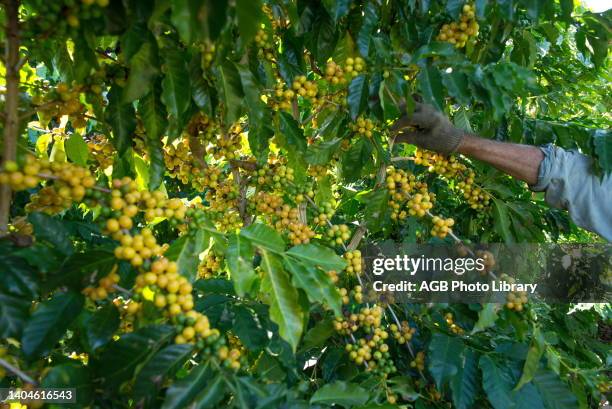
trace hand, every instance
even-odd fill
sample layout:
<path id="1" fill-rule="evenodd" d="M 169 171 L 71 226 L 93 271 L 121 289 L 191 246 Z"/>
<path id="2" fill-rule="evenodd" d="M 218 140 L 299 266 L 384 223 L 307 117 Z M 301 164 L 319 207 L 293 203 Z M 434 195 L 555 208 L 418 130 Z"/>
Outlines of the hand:
<path id="1" fill-rule="evenodd" d="M 406 113 L 392 125 L 391 132 L 397 135 L 395 141 L 400 143 L 405 142 L 413 144 L 425 149 L 431 150 L 446 155 L 450 154 L 456 151 L 460 144 L 464 136 L 464 132 L 453 125 L 445 115 L 437 111 L 430 105 L 419 103 L 417 102 L 413 114 L 409 117 Z M 405 113 L 405 104 L 400 109 Z"/>

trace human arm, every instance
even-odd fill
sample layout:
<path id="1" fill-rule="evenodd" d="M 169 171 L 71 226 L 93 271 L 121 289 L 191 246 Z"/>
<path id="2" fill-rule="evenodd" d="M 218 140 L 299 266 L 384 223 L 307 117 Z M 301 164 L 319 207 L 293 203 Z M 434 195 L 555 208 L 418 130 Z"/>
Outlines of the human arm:
<path id="1" fill-rule="evenodd" d="M 592 159 L 575 151 L 567 151 L 551 145 L 540 147 L 507 143 L 485 139 L 458 129 L 443 115 L 428 105 L 418 103 L 412 116 L 404 116 L 397 121 L 392 128 L 397 143 L 406 142 L 444 154 L 457 152 L 487 163 L 516 178 L 527 182 L 533 191 L 545 191 L 546 202 L 553 207 L 568 210 L 573 221 L 579 226 L 599 234 L 612 242 L 612 175 L 601 178 L 592 171 Z"/>

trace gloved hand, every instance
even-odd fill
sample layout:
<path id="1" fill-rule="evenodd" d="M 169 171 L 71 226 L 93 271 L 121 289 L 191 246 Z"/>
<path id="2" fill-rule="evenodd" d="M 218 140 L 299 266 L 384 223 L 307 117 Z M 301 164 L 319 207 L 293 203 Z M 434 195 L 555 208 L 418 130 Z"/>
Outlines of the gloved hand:
<path id="1" fill-rule="evenodd" d="M 417 145 L 422 148 L 430 150 L 446 155 L 450 154 L 456 151 L 464 136 L 464 132 L 453 125 L 445 115 L 439 112 L 430 105 L 424 104 L 417 102 L 413 113 L 410 117 L 406 114 L 396 121 L 391 128 L 392 134 L 397 134 L 395 142 L 405 142 Z M 400 111 L 405 112 L 405 106 L 403 103 Z"/>

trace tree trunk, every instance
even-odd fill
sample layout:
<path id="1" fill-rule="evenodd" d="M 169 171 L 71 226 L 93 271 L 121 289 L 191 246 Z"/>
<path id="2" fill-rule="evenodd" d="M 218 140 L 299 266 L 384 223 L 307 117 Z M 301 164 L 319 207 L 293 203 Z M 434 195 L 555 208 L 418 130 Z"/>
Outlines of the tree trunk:
<path id="1" fill-rule="evenodd" d="M 16 161 L 17 139 L 19 129 L 19 115 L 18 111 L 19 97 L 19 91 L 18 87 L 19 83 L 19 23 L 18 18 L 19 0 L 7 0 L 3 2 L 6 10 L 6 37 L 7 41 L 5 58 L 6 74 L 5 119 L 3 140 L 2 165 L 8 161 Z M 12 195 L 11 189 L 6 185 L 0 185 L 0 236 L 5 235 L 8 230 L 8 225 Z"/>

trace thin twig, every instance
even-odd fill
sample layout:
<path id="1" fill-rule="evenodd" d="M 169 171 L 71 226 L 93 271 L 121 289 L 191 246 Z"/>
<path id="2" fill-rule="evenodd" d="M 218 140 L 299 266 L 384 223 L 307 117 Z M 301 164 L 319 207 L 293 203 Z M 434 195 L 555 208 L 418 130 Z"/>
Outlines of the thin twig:
<path id="1" fill-rule="evenodd" d="M 4 367 L 7 370 L 14 374 L 20 378 L 24 381 L 35 386 L 37 385 L 37 382 L 25 373 L 18 368 L 12 365 L 4 359 L 0 358 L 0 366 Z"/>

